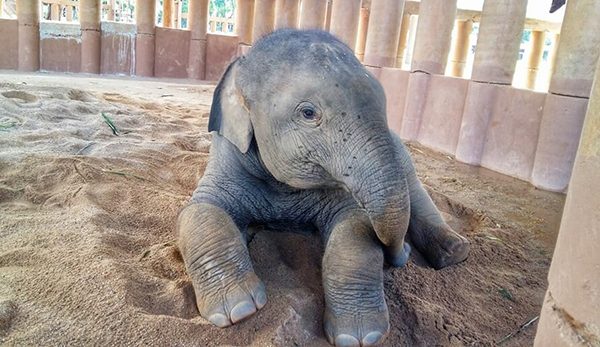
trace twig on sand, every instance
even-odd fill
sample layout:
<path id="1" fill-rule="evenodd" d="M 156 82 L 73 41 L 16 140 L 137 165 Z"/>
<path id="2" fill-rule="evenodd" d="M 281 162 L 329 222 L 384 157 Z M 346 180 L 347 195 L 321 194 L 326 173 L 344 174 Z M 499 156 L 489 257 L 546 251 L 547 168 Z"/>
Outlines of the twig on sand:
<path id="1" fill-rule="evenodd" d="M 500 345 L 517 335 L 523 331 L 539 319 L 539 315 L 538 315 L 528 321 L 520 326 L 516 331 L 510 333 L 497 342 L 497 345 Z"/>
<path id="2" fill-rule="evenodd" d="M 119 132 L 116 127 L 114 123 L 111 118 L 106 115 L 106 114 L 102 112 L 101 115 L 103 118 L 105 122 L 110 128 L 112 131 L 114 135 L 119 136 Z"/>

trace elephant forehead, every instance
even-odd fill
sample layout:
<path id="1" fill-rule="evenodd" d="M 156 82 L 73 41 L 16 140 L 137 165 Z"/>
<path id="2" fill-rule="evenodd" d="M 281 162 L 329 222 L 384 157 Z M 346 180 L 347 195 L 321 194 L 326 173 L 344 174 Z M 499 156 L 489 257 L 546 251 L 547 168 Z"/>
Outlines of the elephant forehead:
<path id="1" fill-rule="evenodd" d="M 360 74 L 364 72 L 364 69 L 351 50 L 344 44 L 328 33 L 316 31 L 283 30 L 274 33 L 260 40 L 245 57 L 241 59 L 240 64 L 245 73 L 259 79 L 268 79 L 272 83 L 277 79 L 284 79 L 292 76 L 313 75 L 322 79 L 342 78 L 346 75 Z"/>

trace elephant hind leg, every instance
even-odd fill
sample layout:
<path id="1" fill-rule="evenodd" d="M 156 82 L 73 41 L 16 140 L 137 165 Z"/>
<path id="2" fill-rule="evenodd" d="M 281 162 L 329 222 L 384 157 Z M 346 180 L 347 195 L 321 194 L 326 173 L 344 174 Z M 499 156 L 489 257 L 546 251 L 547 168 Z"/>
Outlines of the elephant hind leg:
<path id="1" fill-rule="evenodd" d="M 470 245 L 468 240 L 457 233 L 445 222 L 437 208 L 423 187 L 416 174 L 415 169 L 407 149 L 397 135 L 391 134 L 396 144 L 396 151 L 404 169 L 410 197 L 410 220 L 408 226 L 408 236 L 416 248 L 435 269 L 440 269 L 464 261 L 469 254 Z"/>
<path id="2" fill-rule="evenodd" d="M 379 344 L 389 331 L 389 317 L 383 289 L 383 252 L 370 223 L 368 216 L 363 212 L 349 212 L 334 224 L 328 240 L 323 261 L 323 282 L 326 306 L 324 317 L 324 328 L 326 336 L 331 344 L 338 346 L 370 346 Z"/>
<path id="3" fill-rule="evenodd" d="M 177 225 L 179 246 L 189 275 L 195 291 L 196 301 L 200 315 L 219 327 L 225 327 L 236 323 L 252 315 L 266 304 L 266 292 L 263 284 L 254 273 L 248 251 L 240 231 L 228 214 L 220 208 L 209 204 L 202 203 L 189 205 L 180 212 Z"/>
<path id="4" fill-rule="evenodd" d="M 407 181 L 410 198 L 410 218 L 408 232 L 408 236 L 418 251 L 423 254 L 428 262 L 436 269 L 440 269 L 464 261 L 468 256 L 470 245 L 467 239 L 455 232 L 443 219 L 440 213 L 416 175 L 415 169 L 407 149 L 397 135 L 392 134 L 398 156 L 402 163 Z"/>

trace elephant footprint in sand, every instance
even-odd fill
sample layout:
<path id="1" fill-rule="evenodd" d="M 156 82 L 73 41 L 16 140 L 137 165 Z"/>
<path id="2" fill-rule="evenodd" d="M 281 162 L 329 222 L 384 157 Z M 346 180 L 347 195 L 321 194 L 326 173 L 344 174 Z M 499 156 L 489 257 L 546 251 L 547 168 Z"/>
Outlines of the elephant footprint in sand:
<path id="1" fill-rule="evenodd" d="M 322 267 L 323 285 L 325 293 L 324 332 L 330 343 L 340 346 L 368 346 L 381 343 L 389 329 L 388 311 L 383 290 L 383 262 L 402 267 L 407 262 L 411 248 L 405 242 L 405 235 L 436 270 L 462 261 L 468 256 L 469 243 L 446 224 L 416 176 L 409 154 L 399 138 L 387 129 L 384 91 L 379 83 L 361 64 L 350 49 L 329 33 L 318 31 L 281 30 L 259 40 L 247 55 L 239 58 L 228 67 L 215 91 L 208 129 L 214 132 L 209 163 L 189 205 L 181 211 L 178 220 L 179 245 L 194 288 L 200 314 L 218 327 L 225 327 L 249 317 L 267 303 L 265 287 L 253 270 L 246 243 L 247 225 L 257 223 L 285 223 L 315 226 L 326 244 Z"/>

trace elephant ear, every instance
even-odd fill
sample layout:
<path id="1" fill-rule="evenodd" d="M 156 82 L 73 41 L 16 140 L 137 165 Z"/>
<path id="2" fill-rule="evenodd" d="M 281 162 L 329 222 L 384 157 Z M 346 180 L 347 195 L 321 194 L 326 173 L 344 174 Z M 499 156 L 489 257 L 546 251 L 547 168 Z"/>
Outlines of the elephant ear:
<path id="1" fill-rule="evenodd" d="M 239 149 L 243 153 L 247 152 L 253 137 L 253 129 L 250 120 L 250 114 L 241 91 L 236 85 L 236 77 L 239 66 L 239 58 L 229 65 L 218 84 L 214 92 L 210 115 L 208 128 L 209 132 L 216 131 Z"/>

